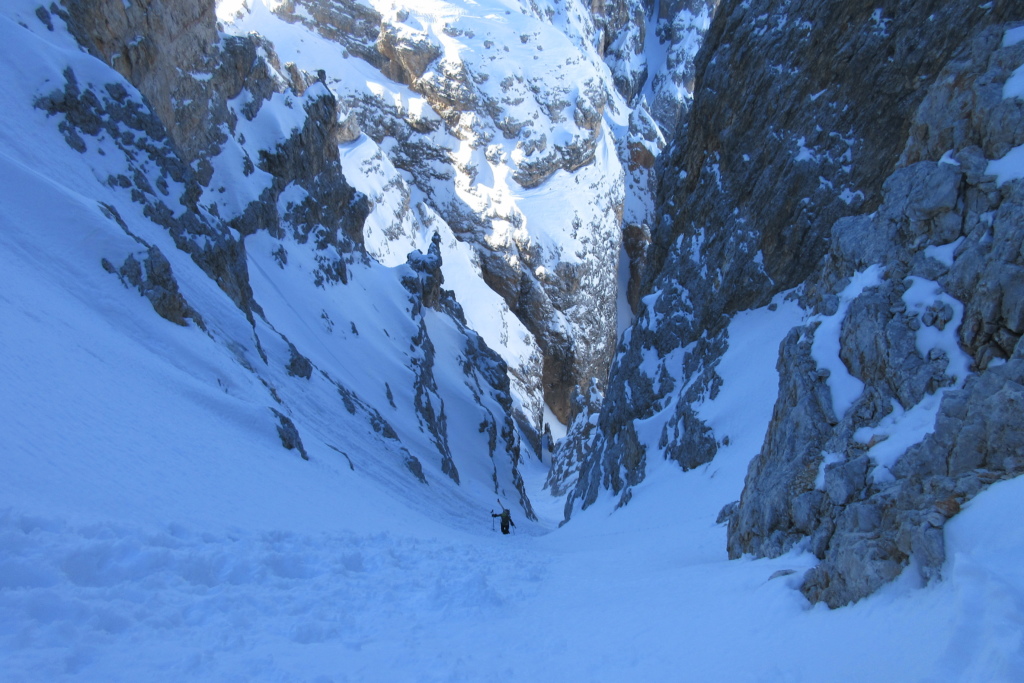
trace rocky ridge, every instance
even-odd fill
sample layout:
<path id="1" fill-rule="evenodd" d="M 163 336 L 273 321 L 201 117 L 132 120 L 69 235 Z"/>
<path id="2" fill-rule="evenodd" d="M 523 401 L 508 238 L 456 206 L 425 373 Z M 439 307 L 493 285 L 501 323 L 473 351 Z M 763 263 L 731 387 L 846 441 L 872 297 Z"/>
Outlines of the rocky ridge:
<path id="1" fill-rule="evenodd" d="M 345 443 L 375 442 L 418 480 L 427 484 L 435 468 L 459 485 L 458 458 L 451 453 L 445 405 L 473 404 L 481 419 L 482 454 L 493 464 L 489 487 L 519 504 L 527 517 L 534 517 L 517 465 L 521 456 L 506 366 L 466 325 L 463 315 L 435 274 L 431 287 L 402 287 L 440 269 L 442 261 L 411 256 L 409 264 L 391 271 L 374 264 L 363 248 L 362 225 L 368 213 L 366 198 L 346 182 L 336 142 L 345 135 L 345 113 L 322 78 L 280 62 L 270 46 L 257 36 L 232 37 L 216 33 L 212 1 L 179 13 L 178 3 L 157 1 L 141 3 L 69 3 L 36 11 L 36 19 L 53 34 L 68 29 L 85 49 L 133 81 L 130 85 L 113 72 L 90 66 L 86 77 L 69 66 L 62 85 L 34 103 L 62 133 L 67 145 L 108 172 L 106 188 L 114 199 L 100 207 L 113 225 L 137 245 L 136 251 L 104 259 L 102 266 L 149 299 L 158 314 L 182 326 L 192 320 L 214 341 L 225 345 L 262 385 L 283 446 L 312 458 L 311 438 L 355 463 Z M 395 358 L 407 356 L 408 387 L 392 381 L 378 398 L 352 388 L 375 381 L 334 360 L 330 345 L 360 345 L 356 311 L 338 307 L 338 294 L 349 286 L 362 301 L 373 287 L 406 292 L 394 298 L 408 320 L 394 338 L 384 329 L 377 344 L 393 348 Z M 229 297 L 249 328 L 248 336 L 232 321 L 229 313 L 196 306 L 194 286 L 180 287 L 179 273 L 190 269 L 179 257 L 186 256 Z M 291 313 L 282 316 L 276 292 L 266 286 L 267 269 L 284 271 L 281 278 L 304 282 L 304 309 L 320 304 L 313 318 L 295 328 Z M 312 326 L 325 336 L 314 348 L 296 346 L 288 335 L 307 337 Z M 435 352 L 431 336 L 440 333 L 457 342 Z M 435 367 L 459 364 L 461 373 L 436 376 Z M 384 416 L 407 406 L 412 423 Z M 351 334 L 334 331 L 338 320 L 350 319 Z M 161 112 L 175 112 L 165 122 Z"/>

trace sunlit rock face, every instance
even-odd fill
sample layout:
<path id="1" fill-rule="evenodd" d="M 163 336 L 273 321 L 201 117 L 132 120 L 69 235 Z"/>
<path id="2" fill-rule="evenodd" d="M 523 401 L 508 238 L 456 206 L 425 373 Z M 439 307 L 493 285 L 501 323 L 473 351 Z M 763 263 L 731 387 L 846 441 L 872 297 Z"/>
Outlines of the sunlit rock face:
<path id="1" fill-rule="evenodd" d="M 540 433 L 545 402 L 557 419 L 569 419 L 572 386 L 607 376 L 615 335 L 617 281 L 625 184 L 611 129 L 628 124 L 628 106 L 609 77 L 594 43 L 597 34 L 590 14 L 570 3 L 532 4 L 521 11 L 474 18 L 452 2 L 441 14 L 381 5 L 372 10 L 356 4 L 298 0 L 273 6 L 275 16 L 344 48 L 347 55 L 365 62 L 360 75 L 324 64 L 329 83 L 382 154 L 371 161 L 371 173 L 380 174 L 387 189 L 377 197 L 383 210 L 380 233 L 369 238 L 368 251 L 386 263 L 398 261 L 410 247 L 423 247 L 421 234 L 439 230 L 449 246 L 453 239 L 470 249 L 474 279 L 498 293 L 500 304 L 482 311 L 466 306 L 469 323 L 502 330 L 487 340 L 507 358 L 526 426 Z M 478 319 L 497 314 L 502 322 L 496 327 Z M 282 42 L 272 31 L 267 40 Z"/>
<path id="2" fill-rule="evenodd" d="M 287 61 L 311 71 L 321 68 L 356 128 L 365 135 L 342 147 L 343 164 L 353 183 L 371 199 L 371 215 L 364 230 L 368 253 L 387 264 L 402 263 L 409 249 L 425 249 L 430 234 L 440 233 L 444 248 L 461 256 L 446 259 L 449 280 L 463 302 L 481 282 L 500 297 L 481 306 L 464 305 L 468 320 L 507 361 L 524 429 L 540 435 L 547 410 L 563 423 L 572 417 L 572 388 L 607 378 L 618 328 L 620 260 L 629 258 L 636 283 L 643 254 L 632 248 L 623 255 L 623 229 L 646 235 L 652 223 L 653 165 L 665 139 L 650 111 L 651 81 L 660 73 L 661 82 L 692 57 L 710 16 L 708 8 L 683 16 L 694 29 L 677 45 L 667 27 L 684 9 L 664 6 L 659 17 L 642 2 L 529 2 L 517 8 L 467 8 L 456 2 L 433 4 L 429 11 L 409 4 L 289 0 L 285 2 L 221 3 L 218 13 L 227 32 L 241 36 L 256 31 Z M 671 89 L 659 85 L 660 100 L 690 97 L 674 75 Z M 659 45 L 657 61 L 648 67 L 648 46 Z"/>

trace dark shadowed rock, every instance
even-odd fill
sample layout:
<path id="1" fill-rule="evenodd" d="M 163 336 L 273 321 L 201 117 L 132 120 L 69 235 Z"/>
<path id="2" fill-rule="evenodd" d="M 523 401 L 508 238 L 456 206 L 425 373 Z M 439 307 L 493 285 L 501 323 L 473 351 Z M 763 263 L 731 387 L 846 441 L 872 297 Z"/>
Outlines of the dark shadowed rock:
<path id="1" fill-rule="evenodd" d="M 185 326 L 187 318 L 193 319 L 198 326 L 205 329 L 201 315 L 190 306 L 180 292 L 169 262 L 160 250 L 154 246 L 150 246 L 139 261 L 134 254 L 129 254 L 122 265 L 118 269 L 104 259 L 103 266 L 107 271 L 118 275 L 125 285 L 134 287 L 149 300 L 156 312 L 162 317 L 181 326 Z"/>
<path id="2" fill-rule="evenodd" d="M 802 589 L 807 598 L 837 607 L 870 594 L 913 563 L 925 581 L 939 577 L 946 556 L 942 527 L 961 505 L 993 481 L 1024 473 L 1020 456 L 1024 389 L 1016 313 L 1016 288 L 1022 266 L 1024 183 L 1017 179 L 992 192 L 992 179 L 979 170 L 974 150 L 1006 148 L 991 138 L 1024 145 L 1024 130 L 1003 126 L 1015 116 L 988 117 L 993 101 L 1010 71 L 1024 63 L 1024 45 L 1001 48 L 1003 26 L 986 29 L 964 45 L 935 80 L 916 116 L 899 167 L 883 184 L 883 201 L 872 215 L 838 220 L 833 227 L 831 249 L 821 271 L 808 289 L 807 300 L 821 312 L 835 311 L 828 301 L 845 287 L 853 273 L 875 263 L 884 269 L 881 279 L 849 304 L 840 336 L 840 356 L 849 372 L 864 384 L 864 392 L 844 414 L 829 417 L 817 406 L 832 404 L 828 393 L 810 403 L 816 385 L 792 386 L 787 378 L 806 376 L 810 368 L 784 353 L 780 361 L 780 393 L 766 443 L 751 465 L 739 507 L 729 523 L 729 554 L 779 555 L 804 538 L 821 562 L 806 575 Z M 930 404 L 935 427 L 916 444 L 878 460 L 886 445 L 885 421 Z M 933 339 L 943 333 L 943 348 L 923 346 L 921 334 Z M 799 434 L 800 425 L 817 425 L 811 437 Z M 814 328 L 792 332 L 813 340 Z M 939 139 L 955 146 L 940 150 L 933 144 Z M 939 103 L 971 103 L 948 110 Z"/>
<path id="3" fill-rule="evenodd" d="M 304 461 L 310 459 L 303 445 L 298 431 L 293 421 L 287 416 L 272 407 L 271 410 L 278 419 L 277 431 L 282 444 L 288 450 L 297 450 Z"/>
<path id="4" fill-rule="evenodd" d="M 596 486 L 628 491 L 627 479 L 642 480 L 643 470 L 630 424 L 651 414 L 665 394 L 645 388 L 660 385 L 643 367 L 652 353 L 661 358 L 706 339 L 718 339 L 734 312 L 766 304 L 773 295 L 814 278 L 835 241 L 864 267 L 890 255 L 889 239 L 916 244 L 911 260 L 919 277 L 936 277 L 935 264 L 922 253 L 928 235 L 942 245 L 963 232 L 955 219 L 963 202 L 956 187 L 962 172 L 935 162 L 890 181 L 909 185 L 906 196 L 894 186 L 887 188 L 894 202 L 902 202 L 897 223 L 858 217 L 880 206 L 885 183 L 904 147 L 918 106 L 966 35 L 1021 10 L 1014 3 L 928 2 L 914 4 L 831 1 L 788 2 L 783 12 L 776 2 L 728 0 L 719 6 L 697 62 L 695 95 L 688 124 L 659 158 L 658 218 L 645 254 L 647 273 L 639 290 L 643 300 L 628 342 L 612 369 L 601 419 L 604 438 L 583 469 L 574 495 L 586 505 L 597 497 Z M 907 403 L 947 381 L 942 359 L 903 354 L 920 321 L 899 319 L 895 325 L 880 319 L 875 331 L 891 336 L 900 369 L 913 368 L 914 381 L 905 388 L 894 378 L 895 392 Z M 799 420 L 810 441 L 793 440 L 795 471 L 816 470 L 820 451 L 815 441 L 826 441 L 832 425 L 842 420 L 820 399 L 826 378 L 813 379 L 804 372 L 806 354 L 782 370 L 802 375 L 781 380 L 803 386 L 791 405 L 819 406 L 826 434 Z M 697 454 L 704 446 L 685 443 L 704 431 L 683 409 L 664 445 Z M 722 344 L 696 356 L 683 373 L 683 382 L 713 383 L 714 364 L 726 347 Z M 989 335 L 983 323 L 970 323 L 989 356 L 999 357 L 1016 337 Z M 838 281 L 856 271 L 847 266 L 819 292 L 823 307 Z M 833 226 L 841 219 L 857 233 L 835 237 Z M 902 298 L 898 283 L 885 291 L 891 306 Z M 885 413 L 888 388 L 871 408 L 880 416 Z M 765 510 L 768 519 L 787 504 L 780 500 Z M 844 328 L 844 335 L 867 337 L 851 325 Z M 857 365 L 857 354 L 844 352 L 844 360 Z M 911 272 L 906 269 L 888 276 L 898 281 Z"/>

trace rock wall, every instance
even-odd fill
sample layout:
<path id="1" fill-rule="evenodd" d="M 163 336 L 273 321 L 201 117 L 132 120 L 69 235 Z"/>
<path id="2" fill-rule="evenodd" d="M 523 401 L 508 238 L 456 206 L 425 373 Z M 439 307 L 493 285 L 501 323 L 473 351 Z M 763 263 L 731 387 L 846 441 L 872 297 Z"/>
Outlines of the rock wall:
<path id="1" fill-rule="evenodd" d="M 684 123 L 689 112 L 694 92 L 697 65 L 696 58 L 712 19 L 720 5 L 720 0 L 661 0 L 658 4 L 658 15 L 654 24 L 657 38 L 664 47 L 664 64 L 658 69 L 652 69 L 649 87 L 651 94 L 649 105 L 651 113 L 668 137 L 673 137 Z"/>
<path id="2" fill-rule="evenodd" d="M 114 182 L 135 184 L 140 202 L 152 201 L 161 208 L 150 209 L 174 236 L 178 247 L 188 252 L 251 318 L 254 304 L 249 286 L 244 241 L 232 235 L 232 228 L 244 237 L 260 229 L 294 232 L 303 242 L 313 237 L 322 248 L 331 247 L 336 255 L 322 261 L 321 278 L 344 279 L 345 260 L 356 257 L 367 207 L 342 175 L 335 142 L 340 128 L 336 99 L 322 84 L 307 93 L 315 79 L 277 61 L 272 49 L 255 36 L 222 38 L 217 34 L 213 2 L 184 4 L 158 0 L 128 4 L 114 1 L 90 2 L 66 1 L 68 28 L 84 47 L 126 77 L 144 96 L 153 113 L 136 109 L 133 120 L 147 120 L 149 138 L 162 141 L 159 155 L 149 155 L 185 188 L 180 200 L 191 210 L 183 214 L 168 205 L 141 175 Z M 246 138 L 242 129 L 259 117 L 263 105 L 275 99 L 298 97 L 302 125 L 265 148 Z M 95 95 L 79 101 L 70 80 L 62 102 L 44 104 L 52 114 L 58 109 L 80 111 L 97 106 Z M 224 185 L 233 174 L 252 179 L 260 191 L 246 201 L 236 200 Z M 279 212 L 279 198 L 292 183 L 304 189 L 305 197 Z M 115 110 L 133 106 L 130 101 L 77 117 L 123 116 Z M 123 147 L 138 145 L 148 138 L 129 135 Z"/>
<path id="3" fill-rule="evenodd" d="M 1024 62 L 1024 42 L 1003 46 L 1004 26 L 990 27 L 965 45 L 938 76 L 916 114 L 897 169 L 883 184 L 883 202 L 874 213 L 841 219 L 833 225 L 830 250 L 821 274 L 808 287 L 807 299 L 821 319 L 792 332 L 782 347 L 780 399 L 761 454 L 752 462 L 743 495 L 729 522 L 729 552 L 734 558 L 744 553 L 777 556 L 803 541 L 822 562 L 806 575 L 802 590 L 809 599 L 837 606 L 863 597 L 913 564 L 926 581 L 939 576 L 945 558 L 942 526 L 969 498 L 994 481 L 1024 473 L 1024 345 L 1019 344 L 1024 327 L 1024 179 L 999 179 L 997 162 L 1024 142 L 1024 92 L 1004 98 L 1004 83 Z M 835 373 L 819 367 L 812 352 L 819 336 L 829 335 L 828 317 L 841 317 L 840 354 L 848 373 L 863 387 L 855 401 L 839 403 L 834 399 Z M 889 442 L 901 424 L 925 418 L 929 426 L 914 444 Z M 852 279 L 874 268 L 879 277 L 854 299 L 846 295 Z"/>
<path id="4" fill-rule="evenodd" d="M 697 89 L 690 124 L 662 158 L 659 210 L 662 219 L 655 229 L 647 282 L 662 277 L 664 261 L 680 252 L 696 265 L 687 273 L 672 273 L 691 289 L 700 320 L 765 302 L 771 295 L 805 281 L 826 251 L 830 226 L 843 215 L 869 212 L 881 202 L 880 187 L 900 154 L 912 116 L 925 91 L 964 36 L 964 28 L 990 22 L 1009 2 L 990 8 L 967 2 L 872 3 L 874 2 L 723 2 L 709 30 L 697 66 Z M 713 278 L 699 276 L 703 263 L 713 263 L 721 275 Z M 685 244 L 674 247 L 681 236 Z"/>
<path id="5" fill-rule="evenodd" d="M 730 554 L 778 555 L 802 543 L 823 560 L 805 579 L 804 594 L 834 606 L 865 596 L 913 562 L 926 578 L 936 575 L 943 561 L 941 524 L 990 481 L 1019 473 L 1019 369 L 1017 303 L 1020 180 L 997 185 L 987 165 L 1021 143 L 1020 101 L 1002 98 L 1002 85 L 1017 62 L 1019 46 L 1000 49 L 1003 21 L 1021 19 L 1022 9 L 1014 3 L 725 2 L 720 6 L 698 60 L 696 92 L 687 123 L 659 159 L 658 223 L 652 231 L 636 322 L 621 344 L 600 413 L 599 434 L 585 434 L 592 447 L 567 502 L 566 517 L 608 488 L 627 503 L 633 485 L 643 479 L 651 448 L 689 469 L 712 459 L 720 446 L 693 409 L 721 386 L 714 368 L 728 345 L 727 325 L 734 312 L 766 304 L 773 295 L 797 287 L 810 323 L 793 331 L 780 348 L 778 403 L 761 453 L 752 461 L 742 499 L 726 508 Z M 635 425 L 660 413 L 667 415 L 658 442 L 645 441 Z M 914 419 L 936 426 L 908 438 L 905 429 Z M 841 350 L 834 364 L 822 360 L 826 341 Z M 569 438 L 561 449 L 568 459 L 578 445 Z"/>
<path id="6" fill-rule="evenodd" d="M 648 23 L 647 16 L 652 12 L 654 3 L 650 0 L 606 0 L 590 2 L 590 10 L 597 32 L 597 49 L 611 69 L 617 90 L 621 93 L 627 102 L 632 102 L 640 92 L 650 75 L 645 53 Z"/>
<path id="7" fill-rule="evenodd" d="M 428 106 L 416 111 L 395 104 L 394 96 L 366 93 L 343 72 L 328 74 L 329 81 L 358 119 L 361 130 L 383 149 L 400 174 L 394 180 L 405 187 L 408 206 L 421 199 L 462 242 L 472 245 L 482 278 L 530 332 L 543 355 L 540 376 L 526 377 L 536 364 L 511 368 L 524 392 L 540 395 L 559 419 L 570 419 L 572 387 L 606 376 L 613 352 L 616 311 L 616 269 L 607 265 L 618 261 L 625 190 L 617 158 L 603 154 L 609 139 L 607 120 L 624 115 L 613 83 L 599 67 L 594 44 L 600 41 L 596 27 L 574 7 L 555 3 L 524 3 L 507 21 L 500 13 L 486 22 L 454 12 L 449 17 L 412 7 L 379 12 L 350 1 L 294 0 L 274 8 L 281 20 L 301 25 L 372 65 L 399 87 L 384 85 L 383 90 L 422 97 Z M 557 174 L 574 176 L 577 184 L 585 182 L 600 200 L 568 208 L 560 226 L 552 224 L 550 212 L 530 208 L 522 196 L 550 182 Z M 396 215 L 396 225 L 384 233 L 400 244 L 421 219 L 408 209 Z M 539 432 L 543 418 L 542 406 L 529 394 L 521 402 L 532 407 L 528 422 Z M 544 49 L 572 56 L 553 65 Z"/>
<path id="8" fill-rule="evenodd" d="M 144 93 L 179 148 L 188 157 L 195 158 L 214 144 L 217 136 L 216 125 L 210 125 L 211 121 L 225 118 L 224 102 L 215 102 L 207 109 L 208 97 L 195 102 L 193 95 L 207 87 L 202 84 L 204 77 L 216 68 L 218 60 L 218 40 L 213 2 L 178 3 L 173 1 L 155 0 L 127 3 L 108 1 L 86 2 L 64 1 L 70 16 L 69 27 L 80 43 L 124 76 Z M 241 88 L 241 78 L 236 77 L 234 91 L 226 95 L 233 98 Z"/>

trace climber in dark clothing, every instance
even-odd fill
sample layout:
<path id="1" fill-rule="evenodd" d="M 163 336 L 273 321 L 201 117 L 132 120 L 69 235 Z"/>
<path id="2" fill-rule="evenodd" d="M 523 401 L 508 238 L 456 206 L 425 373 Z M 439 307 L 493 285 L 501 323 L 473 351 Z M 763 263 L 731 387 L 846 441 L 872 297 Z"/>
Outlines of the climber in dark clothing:
<path id="1" fill-rule="evenodd" d="M 510 510 L 503 508 L 501 513 L 496 513 L 492 510 L 491 512 L 492 518 L 500 517 L 500 525 L 502 533 L 506 535 L 510 533 L 510 525 L 515 528 L 516 524 L 512 521 Z"/>

